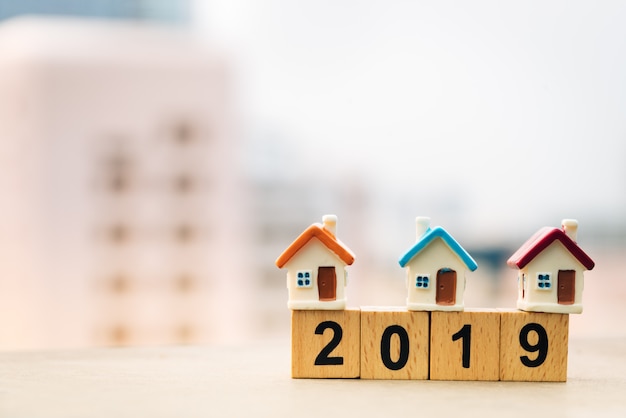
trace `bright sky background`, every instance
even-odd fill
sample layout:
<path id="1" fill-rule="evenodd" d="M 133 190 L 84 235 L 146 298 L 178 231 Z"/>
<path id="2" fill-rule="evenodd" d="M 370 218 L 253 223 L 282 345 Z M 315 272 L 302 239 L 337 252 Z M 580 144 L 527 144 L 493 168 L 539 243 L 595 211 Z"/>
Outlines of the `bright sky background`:
<path id="1" fill-rule="evenodd" d="M 438 196 L 445 202 L 454 193 L 460 200 L 464 218 L 495 233 L 522 218 L 525 225 L 555 225 L 566 216 L 589 222 L 626 225 L 626 2 L 529 1 L 519 2 L 481 1 L 379 1 L 197 0 L 196 5 L 196 27 L 206 36 L 235 51 L 239 67 L 247 122 L 256 129 L 268 130 L 295 143 L 308 162 L 295 170 L 294 176 L 309 174 L 323 162 L 329 176 L 338 178 L 347 171 L 358 170 L 367 182 L 418 200 L 423 196 Z"/>

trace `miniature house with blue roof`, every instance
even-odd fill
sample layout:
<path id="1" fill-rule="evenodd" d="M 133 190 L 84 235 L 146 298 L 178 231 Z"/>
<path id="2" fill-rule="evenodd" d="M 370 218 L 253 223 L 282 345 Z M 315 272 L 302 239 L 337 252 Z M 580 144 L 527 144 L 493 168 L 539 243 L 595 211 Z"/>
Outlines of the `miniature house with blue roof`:
<path id="1" fill-rule="evenodd" d="M 417 241 L 408 251 L 401 256 L 399 263 L 401 267 L 406 268 L 408 293 L 407 302 L 407 309 L 414 311 L 462 311 L 464 307 L 465 274 L 467 270 L 474 271 L 478 266 L 472 258 L 447 231 L 440 227 L 430 228 L 430 219 L 425 217 L 417 217 L 416 222 Z"/>

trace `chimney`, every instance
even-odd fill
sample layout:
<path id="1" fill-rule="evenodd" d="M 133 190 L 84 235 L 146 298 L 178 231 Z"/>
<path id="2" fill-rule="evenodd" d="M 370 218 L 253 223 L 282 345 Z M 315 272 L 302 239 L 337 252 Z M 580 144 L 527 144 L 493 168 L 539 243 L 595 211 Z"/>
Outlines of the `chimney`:
<path id="1" fill-rule="evenodd" d="M 336 232 L 337 216 L 335 215 L 324 215 L 322 219 L 323 223 L 323 228 L 328 232 L 334 236 L 336 236 Z"/>
<path id="2" fill-rule="evenodd" d="M 430 226 L 430 218 L 428 217 L 417 217 L 416 220 L 416 239 L 418 240 L 429 230 Z"/>
<path id="3" fill-rule="evenodd" d="M 571 219 L 564 219 L 562 222 L 562 228 L 565 233 L 572 241 L 576 242 L 577 234 L 578 223 L 577 220 Z"/>

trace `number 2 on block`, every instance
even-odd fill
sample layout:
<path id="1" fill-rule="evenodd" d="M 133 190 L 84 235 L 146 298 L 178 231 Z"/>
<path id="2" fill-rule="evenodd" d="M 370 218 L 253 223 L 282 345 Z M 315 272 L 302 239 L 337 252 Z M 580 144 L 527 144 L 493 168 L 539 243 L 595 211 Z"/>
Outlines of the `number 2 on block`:
<path id="1" fill-rule="evenodd" d="M 459 331 L 452 336 L 452 341 L 457 341 L 458 339 L 462 339 L 462 368 L 470 368 L 470 361 L 471 339 L 471 324 L 465 324 Z"/>
<path id="2" fill-rule="evenodd" d="M 315 335 L 323 335 L 324 331 L 330 328 L 333 332 L 333 337 L 329 342 L 320 352 L 316 358 L 314 364 L 317 365 L 344 365 L 344 358 L 340 356 L 333 357 L 329 357 L 330 353 L 338 346 L 342 339 L 343 335 L 343 331 L 341 327 L 337 322 L 331 321 L 323 321 L 315 329 Z"/>

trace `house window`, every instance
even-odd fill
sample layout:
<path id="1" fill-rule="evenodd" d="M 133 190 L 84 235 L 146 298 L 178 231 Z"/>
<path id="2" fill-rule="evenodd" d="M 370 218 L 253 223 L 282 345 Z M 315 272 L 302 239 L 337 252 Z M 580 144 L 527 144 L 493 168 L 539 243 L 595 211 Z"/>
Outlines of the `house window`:
<path id="1" fill-rule="evenodd" d="M 416 275 L 415 287 L 419 289 L 425 289 L 429 288 L 429 282 L 430 284 L 429 276 L 427 275 Z"/>
<path id="2" fill-rule="evenodd" d="M 543 290 L 549 290 L 552 288 L 552 284 L 551 275 L 548 273 L 538 273 L 537 278 L 537 288 Z"/>
<path id="3" fill-rule="evenodd" d="M 301 271 L 297 271 L 297 282 L 296 280 L 297 287 L 302 288 L 310 288 L 312 285 L 312 271 L 310 270 L 299 270 Z"/>

